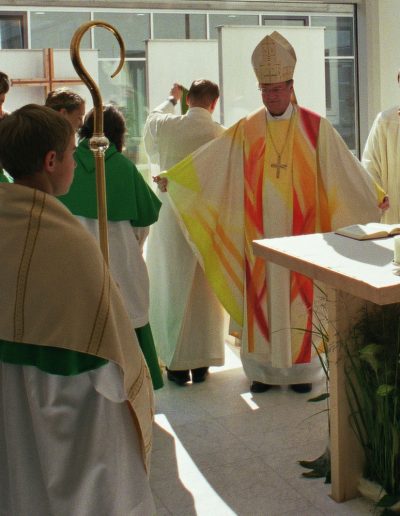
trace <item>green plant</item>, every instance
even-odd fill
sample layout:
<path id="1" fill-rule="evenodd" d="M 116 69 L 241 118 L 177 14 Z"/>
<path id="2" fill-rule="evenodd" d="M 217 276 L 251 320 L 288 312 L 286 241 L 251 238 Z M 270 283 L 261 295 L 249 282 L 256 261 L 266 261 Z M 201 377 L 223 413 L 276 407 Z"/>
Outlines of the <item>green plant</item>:
<path id="1" fill-rule="evenodd" d="M 314 403 L 324 401 L 326 401 L 326 407 L 313 415 L 314 416 L 326 412 L 328 417 L 328 434 L 330 434 L 329 403 L 329 337 L 327 323 L 328 319 L 326 311 L 326 295 L 321 289 L 317 287 L 320 292 L 323 302 L 313 314 L 313 322 L 312 331 L 308 330 L 311 334 L 312 339 L 312 343 L 320 363 L 325 376 L 325 383 L 326 387 L 325 392 L 315 397 L 309 399 L 308 402 Z M 330 449 L 328 445 L 322 455 L 312 460 L 302 460 L 298 461 L 299 465 L 310 470 L 301 474 L 307 478 L 325 478 L 325 483 L 330 483 Z M 308 331 L 303 329 L 303 332 Z"/>
<path id="2" fill-rule="evenodd" d="M 358 322 L 344 344 L 348 359 L 348 366 L 345 371 L 347 382 L 346 388 L 350 407 L 350 420 L 365 453 L 365 462 L 364 477 L 381 485 L 387 494 L 377 505 L 381 507 L 389 507 L 400 500 L 400 408 L 399 400 L 400 390 L 399 366 L 400 362 L 400 305 L 396 304 L 382 307 L 365 308 Z"/>

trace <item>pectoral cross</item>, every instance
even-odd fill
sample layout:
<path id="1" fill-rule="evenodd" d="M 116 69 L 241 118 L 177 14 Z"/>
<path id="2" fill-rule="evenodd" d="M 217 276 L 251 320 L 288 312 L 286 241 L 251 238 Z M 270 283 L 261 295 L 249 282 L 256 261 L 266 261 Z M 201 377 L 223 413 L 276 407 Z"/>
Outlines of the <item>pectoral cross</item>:
<path id="1" fill-rule="evenodd" d="M 278 153 L 278 158 L 277 160 L 278 162 L 271 165 L 272 168 L 276 168 L 276 178 L 279 179 L 280 175 L 280 169 L 286 169 L 287 167 L 287 165 L 285 164 L 281 164 L 281 157 Z"/>

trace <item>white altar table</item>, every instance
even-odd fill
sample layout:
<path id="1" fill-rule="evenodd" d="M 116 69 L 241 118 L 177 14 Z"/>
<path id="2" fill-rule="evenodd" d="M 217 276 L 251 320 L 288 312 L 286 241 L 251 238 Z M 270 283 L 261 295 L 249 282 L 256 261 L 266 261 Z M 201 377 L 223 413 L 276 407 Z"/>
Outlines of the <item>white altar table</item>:
<path id="1" fill-rule="evenodd" d="M 357 485 L 362 472 L 363 456 L 361 448 L 349 423 L 349 410 L 345 390 L 344 353 L 338 343 L 341 337 L 347 334 L 356 320 L 362 306 L 368 303 L 383 305 L 400 302 L 400 268 L 393 265 L 393 238 L 359 241 L 331 233 L 325 233 L 260 240 L 252 242 L 255 254 L 273 263 L 305 275 L 325 284 L 328 299 L 329 337 L 330 394 L 332 498 L 339 502 L 358 496 Z"/>

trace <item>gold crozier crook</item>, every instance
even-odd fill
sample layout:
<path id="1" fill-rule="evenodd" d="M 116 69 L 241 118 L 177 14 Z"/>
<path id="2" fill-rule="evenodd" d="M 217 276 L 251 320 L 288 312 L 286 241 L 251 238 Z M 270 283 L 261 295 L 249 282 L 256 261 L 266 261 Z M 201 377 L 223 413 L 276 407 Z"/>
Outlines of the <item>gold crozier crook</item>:
<path id="1" fill-rule="evenodd" d="M 120 49 L 120 61 L 116 71 L 110 76 L 113 78 L 119 73 L 123 66 L 125 58 L 125 48 L 123 40 L 121 36 L 113 26 L 107 22 L 94 20 L 86 23 L 80 26 L 73 35 L 70 46 L 70 51 L 72 63 L 77 73 L 88 88 L 92 96 L 94 109 L 94 131 L 89 143 L 90 148 L 94 154 L 96 170 L 96 183 L 99 233 L 100 247 L 106 263 L 108 264 L 109 260 L 107 223 L 107 210 L 105 180 L 105 153 L 109 145 L 108 139 L 104 136 L 103 123 L 103 105 L 100 90 L 82 63 L 80 56 L 80 45 L 82 38 L 86 31 L 93 27 L 102 27 L 108 30 L 114 34 L 119 43 Z"/>

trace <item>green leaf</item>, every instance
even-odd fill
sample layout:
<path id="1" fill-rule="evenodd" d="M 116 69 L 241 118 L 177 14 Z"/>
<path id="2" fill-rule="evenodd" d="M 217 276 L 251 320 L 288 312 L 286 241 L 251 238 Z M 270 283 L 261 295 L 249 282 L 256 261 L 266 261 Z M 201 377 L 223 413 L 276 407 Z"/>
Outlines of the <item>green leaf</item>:
<path id="1" fill-rule="evenodd" d="M 303 472 L 302 475 L 303 477 L 308 478 L 322 478 L 326 476 L 326 471 L 311 470 L 313 471 Z"/>
<path id="2" fill-rule="evenodd" d="M 376 356 L 383 351 L 383 346 L 373 343 L 366 346 L 359 351 L 359 355 L 361 360 L 363 360 L 369 364 L 376 374 L 379 368 L 379 362 Z"/>
<path id="3" fill-rule="evenodd" d="M 376 393 L 379 396 L 385 397 L 395 390 L 395 386 L 386 384 L 382 384 L 377 388 Z"/>
<path id="4" fill-rule="evenodd" d="M 328 398 L 329 398 L 329 393 L 323 393 L 315 397 L 311 398 L 306 401 L 310 402 L 317 402 L 322 401 Z"/>

